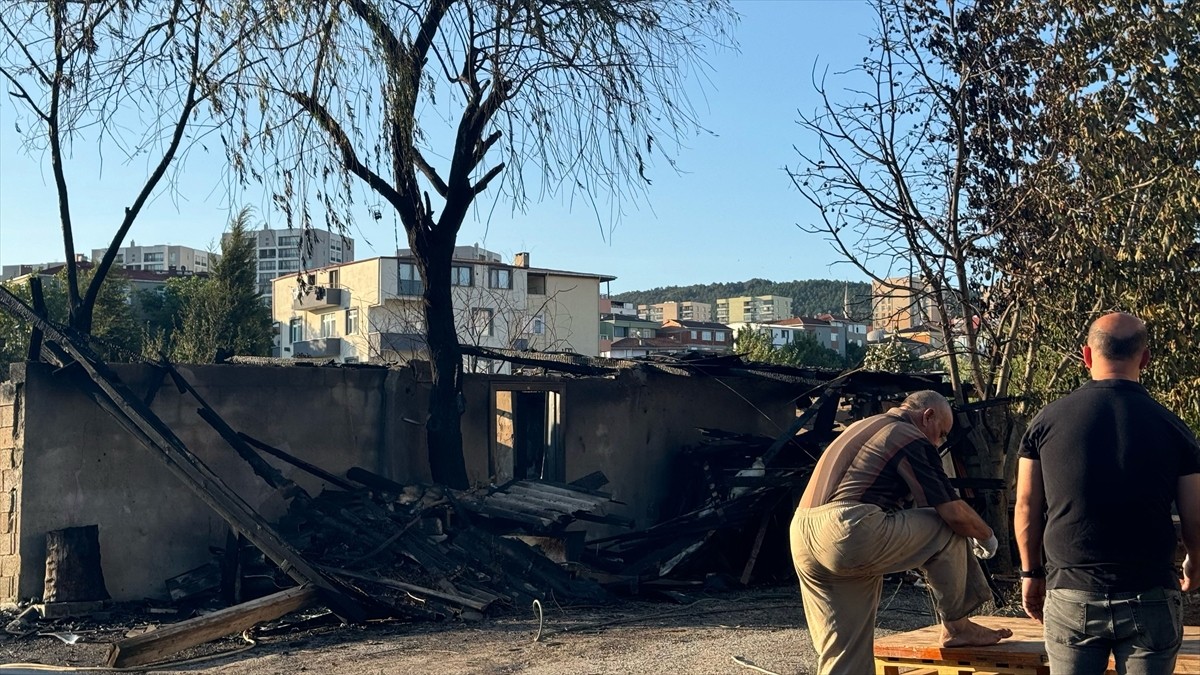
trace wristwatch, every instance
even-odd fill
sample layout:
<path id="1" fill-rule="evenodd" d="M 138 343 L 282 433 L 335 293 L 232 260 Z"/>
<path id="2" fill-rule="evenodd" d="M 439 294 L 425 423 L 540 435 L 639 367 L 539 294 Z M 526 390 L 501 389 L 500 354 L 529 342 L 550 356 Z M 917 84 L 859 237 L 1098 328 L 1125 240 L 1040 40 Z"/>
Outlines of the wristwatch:
<path id="1" fill-rule="evenodd" d="M 1030 570 L 1026 570 L 1022 569 L 1018 571 L 1018 576 L 1023 579 L 1044 579 L 1046 575 L 1045 568 L 1040 566 Z"/>

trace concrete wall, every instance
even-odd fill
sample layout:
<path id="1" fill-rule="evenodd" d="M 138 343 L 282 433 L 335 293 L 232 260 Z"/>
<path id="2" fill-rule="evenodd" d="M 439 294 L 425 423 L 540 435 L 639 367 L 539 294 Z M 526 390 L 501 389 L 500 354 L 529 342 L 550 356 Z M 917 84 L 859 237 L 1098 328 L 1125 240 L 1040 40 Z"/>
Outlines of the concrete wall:
<path id="1" fill-rule="evenodd" d="M 635 519 L 639 527 L 657 523 L 675 459 L 681 449 L 700 442 L 698 427 L 715 427 L 729 431 L 777 436 L 795 417 L 794 388 L 770 382 L 734 379 L 690 378 L 628 370 L 615 379 L 599 378 L 552 379 L 465 376 L 464 391 L 468 409 L 463 419 L 464 446 L 470 479 L 477 484 L 489 482 L 489 453 L 494 451 L 494 392 L 499 389 L 560 391 L 565 459 L 565 477 L 568 482 L 598 470 L 603 471 L 611 482 L 602 489 L 628 505 L 621 514 Z"/>
<path id="2" fill-rule="evenodd" d="M 228 526 L 184 486 L 151 451 L 132 439 L 116 422 L 71 385 L 53 378 L 47 366 L 31 363 L 17 385 L 24 433 L 18 493 L 19 542 L 15 556 L 0 556 L 0 572 L 19 564 L 19 582 L 4 599 L 42 597 L 45 532 L 63 527 L 99 524 L 104 577 L 114 600 L 132 600 L 165 594 L 164 580 L 209 561 L 208 545 L 223 545 Z M 233 427 L 339 475 L 357 464 L 400 481 L 430 479 L 423 451 L 423 428 L 404 419 L 423 420 L 427 398 L 408 370 L 273 368 L 241 366 L 207 366 L 179 369 L 216 411 Z M 177 436 L 252 507 L 271 521 L 282 515 L 287 505 L 196 415 L 194 400 L 181 396 L 168 380 L 158 392 L 152 407 Z M 140 395 L 147 391 L 154 373 L 147 366 L 116 366 L 121 379 Z M 315 495 L 322 487 L 322 482 L 276 460 L 270 461 Z"/>
<path id="3" fill-rule="evenodd" d="M 110 594 L 119 601 L 166 595 L 164 581 L 210 560 L 209 545 L 223 546 L 228 526 L 167 470 L 155 453 L 136 442 L 108 415 L 43 363 L 14 368 L 14 381 L 0 388 L 0 485 L 5 494 L 0 496 L 0 600 L 38 598 L 43 590 L 45 532 L 59 528 L 99 524 L 103 569 Z M 611 481 L 605 489 L 628 505 L 618 512 L 644 526 L 657 522 L 678 451 L 699 441 L 698 425 L 775 435 L 793 419 L 792 388 L 774 383 L 734 379 L 686 378 L 631 370 L 616 378 L 535 378 L 469 374 L 465 376 L 464 453 L 471 483 L 484 486 L 493 480 L 496 390 L 542 389 L 559 392 L 565 477 L 569 481 L 601 469 Z M 184 375 L 231 426 L 338 475 L 357 465 L 402 481 L 430 481 L 424 434 L 429 385 L 408 369 L 223 366 L 180 367 Z M 156 393 L 151 407 L 185 444 L 270 522 L 278 518 L 287 507 L 195 413 L 195 401 L 178 393 L 168 380 Z M 146 395 L 156 372 L 146 365 L 116 365 L 115 370 L 138 396 Z M 268 460 L 315 495 L 323 487 L 321 481 L 276 460 Z"/>

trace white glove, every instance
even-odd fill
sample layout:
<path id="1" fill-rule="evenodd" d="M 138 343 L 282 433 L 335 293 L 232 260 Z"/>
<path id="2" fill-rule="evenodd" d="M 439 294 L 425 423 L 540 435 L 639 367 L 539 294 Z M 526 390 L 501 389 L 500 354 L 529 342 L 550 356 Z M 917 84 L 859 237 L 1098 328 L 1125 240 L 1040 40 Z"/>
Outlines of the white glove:
<path id="1" fill-rule="evenodd" d="M 973 554 L 980 559 L 990 559 L 995 555 L 998 549 L 998 540 L 994 532 L 988 539 L 981 541 L 975 538 L 969 538 Z"/>

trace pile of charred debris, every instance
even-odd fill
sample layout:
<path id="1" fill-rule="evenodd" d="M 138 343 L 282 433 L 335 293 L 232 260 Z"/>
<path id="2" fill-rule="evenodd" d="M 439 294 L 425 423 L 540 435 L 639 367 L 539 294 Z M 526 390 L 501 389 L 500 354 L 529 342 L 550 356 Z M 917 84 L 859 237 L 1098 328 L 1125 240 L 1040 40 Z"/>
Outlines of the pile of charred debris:
<path id="1" fill-rule="evenodd" d="M 314 604 L 323 604 L 344 621 L 358 622 L 374 618 L 422 619 L 471 618 L 507 610 L 526 611 L 533 601 L 595 604 L 627 593 L 688 601 L 690 591 L 791 578 L 785 534 L 792 508 L 824 446 L 836 435 L 839 424 L 878 411 L 882 401 L 916 389 L 941 387 L 935 378 L 864 372 L 847 374 L 744 363 L 736 356 L 643 361 L 641 366 L 691 374 L 751 374 L 797 384 L 798 416 L 776 439 L 704 429 L 702 444 L 681 450 L 664 520 L 650 527 L 634 530 L 633 523 L 609 512 L 614 503 L 600 471 L 567 484 L 527 479 L 479 490 L 459 491 L 436 485 L 404 485 L 357 467 L 340 477 L 231 428 L 168 361 L 158 362 L 163 378 L 194 399 L 202 416 L 263 480 L 288 500 L 289 512 L 279 523 L 268 523 L 211 471 L 91 350 L 86 339 L 45 320 L 11 295 L 0 292 L 0 305 L 36 326 L 30 356 L 56 365 L 231 526 L 232 535 L 210 564 L 168 581 L 171 597 L 183 601 L 212 594 L 231 606 L 113 644 L 107 664 L 114 667 L 135 667 L 162 660 L 177 652 Z M 510 360 L 521 367 L 602 376 L 629 365 L 612 360 L 480 350 L 483 356 Z M 320 478 L 328 489 L 311 495 L 278 470 L 280 461 Z M 59 561 L 65 589 L 71 561 Z M 56 604 L 48 587 L 45 608 Z"/>

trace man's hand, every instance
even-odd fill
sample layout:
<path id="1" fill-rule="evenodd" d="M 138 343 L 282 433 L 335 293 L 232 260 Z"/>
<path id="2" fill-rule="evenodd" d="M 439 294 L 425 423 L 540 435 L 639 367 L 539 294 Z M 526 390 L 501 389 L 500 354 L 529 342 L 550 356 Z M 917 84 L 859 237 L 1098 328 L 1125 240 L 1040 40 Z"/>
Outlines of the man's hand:
<path id="1" fill-rule="evenodd" d="M 1045 586 L 1046 582 L 1045 578 L 1039 579 L 1024 578 L 1022 581 L 1022 605 L 1027 615 L 1040 623 L 1043 621 L 1043 608 L 1045 596 Z"/>
<path id="2" fill-rule="evenodd" d="M 1200 561 L 1194 560 L 1190 555 L 1186 555 L 1182 567 L 1181 587 L 1183 592 L 1187 592 L 1200 590 Z"/>
<path id="3" fill-rule="evenodd" d="M 972 551 L 975 556 L 981 559 L 991 559 L 996 553 L 998 549 L 998 540 L 994 532 L 991 536 L 985 540 L 981 540 L 974 538 L 969 539 Z"/>

